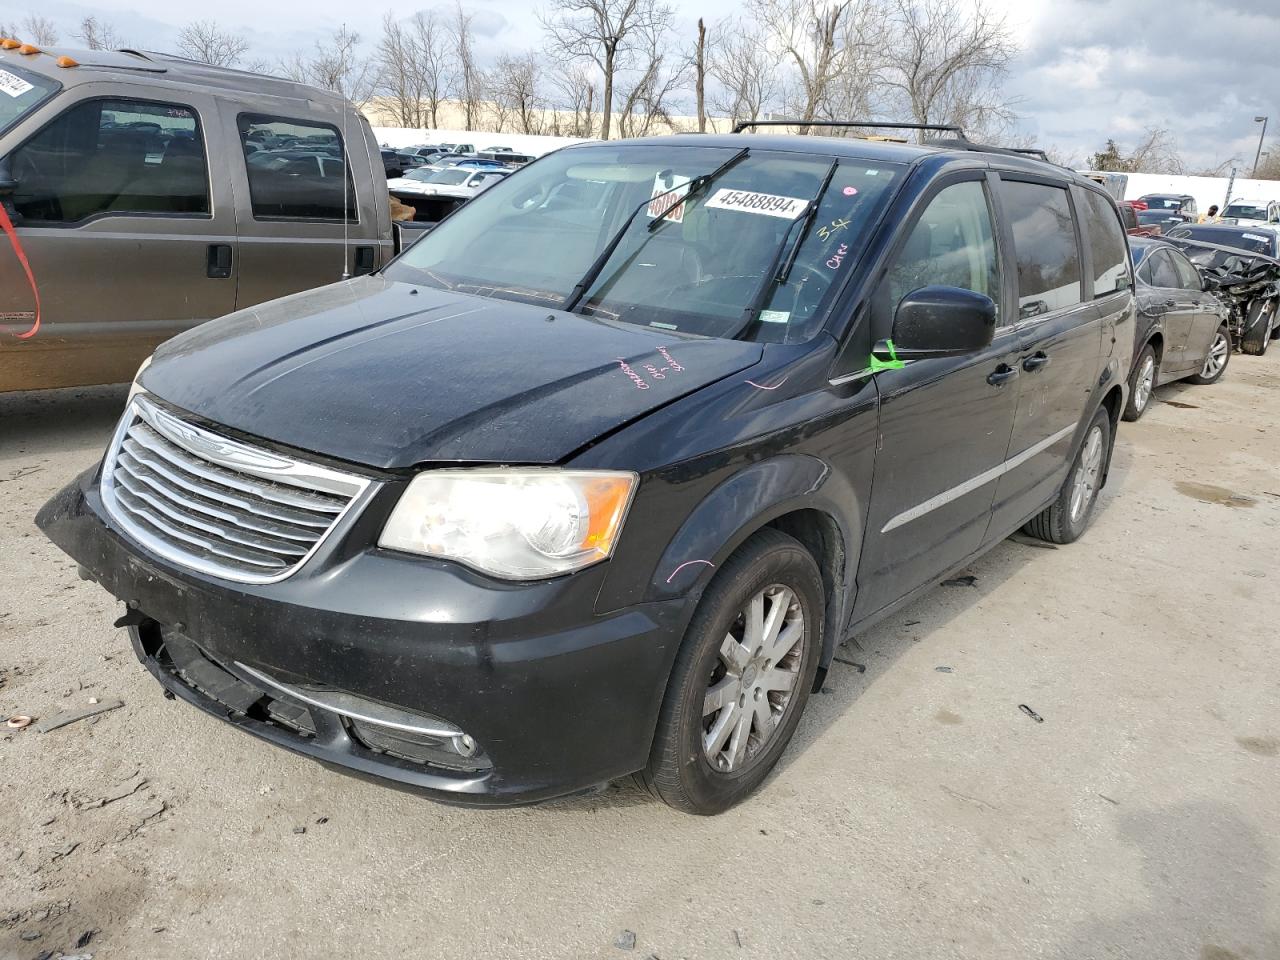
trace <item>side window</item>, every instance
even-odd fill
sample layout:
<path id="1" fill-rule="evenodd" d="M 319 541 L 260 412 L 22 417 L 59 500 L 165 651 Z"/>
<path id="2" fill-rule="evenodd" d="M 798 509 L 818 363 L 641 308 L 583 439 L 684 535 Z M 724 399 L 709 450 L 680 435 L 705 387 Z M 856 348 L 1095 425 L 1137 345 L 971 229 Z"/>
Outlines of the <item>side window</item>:
<path id="1" fill-rule="evenodd" d="M 1081 301 L 1081 271 L 1080 256 L 1066 188 L 1016 181 L 1001 181 L 1001 191 L 1004 207 L 1011 222 L 1019 282 L 1019 318 L 1026 319 L 1075 305 Z"/>
<path id="2" fill-rule="evenodd" d="M 1151 284 L 1156 287 L 1174 289 L 1181 287 L 1181 281 L 1171 259 L 1165 251 L 1157 251 L 1151 255 Z"/>
<path id="3" fill-rule="evenodd" d="M 1137 268 L 1136 273 L 1136 277 L 1141 281 L 1149 285 L 1152 284 L 1151 265 L 1152 258 L 1149 254 L 1145 259 L 1143 259 Z"/>
<path id="4" fill-rule="evenodd" d="M 350 175 L 346 168 L 342 139 L 337 127 L 317 122 L 250 114 L 239 114 L 237 122 L 244 152 L 254 219 L 340 221 L 344 218 L 355 222 L 356 197 Z"/>
<path id="5" fill-rule="evenodd" d="M 946 285 L 967 289 L 988 296 L 1000 306 L 1000 274 L 990 210 L 982 181 L 967 181 L 944 188 L 932 199 L 911 230 L 887 276 L 890 309 L 894 310 L 905 295 L 926 285 Z"/>
<path id="6" fill-rule="evenodd" d="M 175 104 L 107 99 L 78 102 L 11 154 L 13 175 L 19 184 L 14 194 L 15 207 L 28 221 L 73 224 L 103 214 L 135 214 L 208 217 L 210 213 L 209 182 L 205 147 L 197 115 L 191 108 Z"/>
<path id="7" fill-rule="evenodd" d="M 1095 298 L 1105 296 L 1129 286 L 1127 242 L 1111 203 L 1101 195 L 1090 190 L 1083 190 L 1084 204 L 1083 215 L 1090 242 L 1094 283 L 1093 294 Z"/>
<path id="8" fill-rule="evenodd" d="M 1200 291 L 1204 289 L 1203 281 L 1197 269 L 1185 256 L 1178 252 L 1172 251 L 1167 251 L 1167 255 L 1173 264 L 1179 279 L 1178 286 L 1185 289 Z"/>

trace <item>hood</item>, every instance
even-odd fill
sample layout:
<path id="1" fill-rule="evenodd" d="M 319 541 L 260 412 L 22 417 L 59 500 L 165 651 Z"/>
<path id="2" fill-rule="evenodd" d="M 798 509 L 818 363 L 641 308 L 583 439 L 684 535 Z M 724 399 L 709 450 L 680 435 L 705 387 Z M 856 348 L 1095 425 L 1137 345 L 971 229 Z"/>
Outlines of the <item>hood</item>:
<path id="1" fill-rule="evenodd" d="M 378 468 L 403 468 L 427 461 L 555 463 L 607 432 L 760 360 L 762 345 L 740 341 L 682 338 L 670 333 L 516 303 L 443 291 L 367 276 L 294 295 L 208 322 L 161 345 L 140 384 L 159 398 L 206 419 L 281 444 Z"/>

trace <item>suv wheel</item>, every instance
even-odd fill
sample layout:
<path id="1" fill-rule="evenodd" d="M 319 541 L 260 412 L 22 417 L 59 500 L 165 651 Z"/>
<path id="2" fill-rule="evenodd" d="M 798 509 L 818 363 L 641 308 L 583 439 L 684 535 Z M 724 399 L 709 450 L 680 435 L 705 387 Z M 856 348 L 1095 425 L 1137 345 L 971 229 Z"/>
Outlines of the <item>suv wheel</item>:
<path id="1" fill-rule="evenodd" d="M 1143 349 L 1136 364 L 1131 384 L 1130 397 L 1122 416 L 1125 421 L 1133 422 L 1139 420 L 1149 405 L 1156 381 L 1157 371 L 1157 363 L 1153 347 L 1148 343 Z"/>
<path id="2" fill-rule="evenodd" d="M 1201 385 L 1206 385 L 1214 383 L 1220 379 L 1225 371 L 1229 362 L 1232 350 L 1231 337 L 1228 326 L 1224 324 L 1219 327 L 1211 344 L 1203 366 L 1201 372 L 1188 378 L 1191 383 Z"/>
<path id="3" fill-rule="evenodd" d="M 1053 503 L 1024 526 L 1024 532 L 1039 539 L 1058 544 L 1071 543 L 1081 536 L 1090 522 L 1105 473 L 1111 435 L 1111 424 L 1107 409 L 1100 408 L 1090 423 L 1065 481 Z"/>
<path id="4" fill-rule="evenodd" d="M 702 597 L 677 656 L 661 710 L 650 760 L 640 779 L 654 795 L 680 811 L 704 815 L 718 813 L 741 801 L 763 781 L 789 742 L 807 702 L 820 656 L 823 636 L 824 594 L 820 573 L 812 556 L 796 539 L 767 528 L 756 534 L 723 566 Z"/>
<path id="5" fill-rule="evenodd" d="M 1265 300 L 1257 299 L 1250 304 L 1241 337 L 1241 348 L 1244 353 L 1261 356 L 1265 354 L 1270 344 L 1276 312 L 1276 302 L 1275 298 Z"/>

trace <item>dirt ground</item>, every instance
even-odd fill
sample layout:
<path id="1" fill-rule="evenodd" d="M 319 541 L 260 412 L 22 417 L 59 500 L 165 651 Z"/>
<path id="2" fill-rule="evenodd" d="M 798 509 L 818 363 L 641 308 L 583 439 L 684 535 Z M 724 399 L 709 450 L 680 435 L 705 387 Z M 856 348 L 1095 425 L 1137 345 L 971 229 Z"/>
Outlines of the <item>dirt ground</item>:
<path id="1" fill-rule="evenodd" d="M 1177 960 L 1280 959 L 1280 432 L 1280 356 L 1238 357 L 1217 387 L 1166 386 L 1143 422 L 1123 425 L 1110 481 L 1091 532 L 1061 550 L 1011 539 L 972 567 L 973 586 L 944 586 L 841 651 L 837 663 L 777 772 L 751 802 L 713 820 L 676 815 L 625 783 L 599 796 L 495 813 L 451 808 L 330 772 L 166 699 L 111 624 L 122 608 L 97 586 L 77 580 L 73 564 L 39 535 L 31 519 L 44 500 L 99 456 L 124 400 L 123 387 L 0 397 L 0 713 L 37 715 L 118 698 L 125 706 L 50 733 L 0 728 L 0 959 L 28 960 L 61 952 L 104 958 L 404 957 L 409 958 L 1027 958 Z"/>

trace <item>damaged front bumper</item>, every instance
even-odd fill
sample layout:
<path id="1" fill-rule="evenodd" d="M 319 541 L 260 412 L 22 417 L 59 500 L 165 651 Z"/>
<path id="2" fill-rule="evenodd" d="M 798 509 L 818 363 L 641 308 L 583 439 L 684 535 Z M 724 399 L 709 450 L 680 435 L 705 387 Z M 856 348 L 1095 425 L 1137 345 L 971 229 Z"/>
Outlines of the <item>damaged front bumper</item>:
<path id="1" fill-rule="evenodd" d="M 683 598 L 596 615 L 593 609 L 606 564 L 551 581 L 502 583 L 449 563 L 351 546 L 368 533 L 359 519 L 289 579 L 267 585 L 238 584 L 186 570 L 149 556 L 112 522 L 101 501 L 96 470 L 84 473 L 41 509 L 36 523 L 97 582 L 125 603 L 134 652 L 169 693 L 271 743 L 357 775 L 371 776 L 454 803 L 505 805 L 532 802 L 589 789 L 645 766 L 665 684 L 689 612 Z"/>

